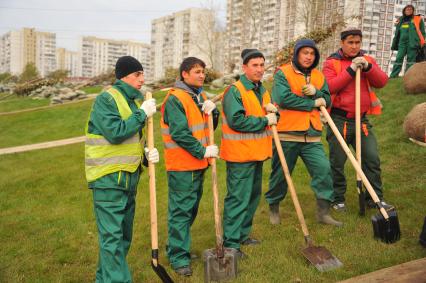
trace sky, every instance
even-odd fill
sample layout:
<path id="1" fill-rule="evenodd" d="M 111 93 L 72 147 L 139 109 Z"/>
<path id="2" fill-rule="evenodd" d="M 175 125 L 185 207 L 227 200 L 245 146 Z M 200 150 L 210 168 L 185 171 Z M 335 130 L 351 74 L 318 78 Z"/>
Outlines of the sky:
<path id="1" fill-rule="evenodd" d="M 79 51 L 81 36 L 95 36 L 103 38 L 122 40 L 132 40 L 150 43 L 151 23 L 153 19 L 172 14 L 174 12 L 193 7 L 202 7 L 207 8 L 212 7 L 216 10 L 221 21 L 225 21 L 226 0 L 156 0 L 152 1 L 142 0 L 68 0 L 0 0 L 0 36 L 11 30 L 18 30 L 24 27 L 36 28 L 36 30 L 56 33 L 56 47 L 64 47 L 73 51 Z"/>

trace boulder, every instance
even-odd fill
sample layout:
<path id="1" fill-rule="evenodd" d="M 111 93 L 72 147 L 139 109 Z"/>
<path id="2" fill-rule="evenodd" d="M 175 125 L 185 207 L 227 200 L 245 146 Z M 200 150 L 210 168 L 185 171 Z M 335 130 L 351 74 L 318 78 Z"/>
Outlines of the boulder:
<path id="1" fill-rule="evenodd" d="M 223 88 L 224 86 L 224 79 L 222 78 L 218 78 L 220 79 L 216 79 L 211 82 L 211 86 L 213 89 L 218 88 Z"/>
<path id="2" fill-rule="evenodd" d="M 408 94 L 413 94 L 426 93 L 426 61 L 424 62 L 420 62 L 413 65 L 405 74 L 403 79 L 403 83 L 405 90 Z"/>
<path id="3" fill-rule="evenodd" d="M 426 142 L 426 102 L 424 102 L 415 106 L 408 114 L 405 119 L 403 125 L 404 132 L 411 138 L 421 142 Z"/>

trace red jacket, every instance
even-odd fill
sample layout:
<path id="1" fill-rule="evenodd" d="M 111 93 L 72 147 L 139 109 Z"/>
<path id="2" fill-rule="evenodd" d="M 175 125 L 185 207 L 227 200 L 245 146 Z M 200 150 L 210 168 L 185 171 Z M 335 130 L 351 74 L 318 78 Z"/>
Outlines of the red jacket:
<path id="1" fill-rule="evenodd" d="M 333 54 L 325 60 L 323 67 L 323 72 L 329 87 L 330 93 L 337 95 L 332 104 L 332 108 L 338 108 L 348 112 L 347 118 L 353 118 L 355 115 L 355 72 L 350 67 L 352 59 L 345 57 L 340 49 L 338 52 Z M 371 87 L 377 88 L 381 88 L 385 86 L 388 80 L 388 76 L 380 68 L 377 64 L 374 59 L 372 59 L 368 69 L 361 73 L 361 113 L 365 113 L 369 110 L 371 103 L 367 79 Z M 332 60 L 340 60 L 342 70 L 338 75 L 336 72 Z M 361 51 L 360 55 L 364 55 Z"/>

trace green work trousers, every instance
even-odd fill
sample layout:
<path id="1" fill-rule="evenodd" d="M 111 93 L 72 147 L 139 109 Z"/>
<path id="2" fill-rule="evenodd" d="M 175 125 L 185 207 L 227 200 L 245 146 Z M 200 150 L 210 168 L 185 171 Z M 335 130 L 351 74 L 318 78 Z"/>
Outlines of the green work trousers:
<path id="1" fill-rule="evenodd" d="M 398 76 L 402 69 L 404 58 L 406 56 L 407 56 L 407 60 L 406 65 L 405 72 L 414 64 L 416 63 L 417 49 L 409 48 L 408 46 L 408 42 L 401 42 L 398 47 L 398 51 L 394 65 L 391 73 L 390 76 L 392 78 L 398 77 Z"/>
<path id="2" fill-rule="evenodd" d="M 287 165 L 291 174 L 300 155 L 312 179 L 311 182 L 311 187 L 313 190 L 317 199 L 324 199 L 330 201 L 334 200 L 330 164 L 324 151 L 322 143 L 318 142 L 297 142 L 281 141 L 281 145 L 283 149 Z M 288 186 L 284 176 L 280 160 L 275 145 L 273 151 L 273 155 L 271 165 L 271 174 L 269 180 L 269 189 L 265 194 L 266 201 L 271 205 L 273 204 L 277 204 L 285 198 Z"/>
<path id="3" fill-rule="evenodd" d="M 135 212 L 135 207 L 136 187 L 131 190 L 127 191 L 116 189 L 93 189 L 94 208 L 99 237 L 99 255 L 98 268 L 96 274 L 96 283 L 132 282 L 131 274 L 126 259 L 132 240 L 133 223 Z"/>
<path id="4" fill-rule="evenodd" d="M 366 125 L 367 133 L 363 129 L 361 132 L 361 166 L 364 173 L 381 201 L 383 197 L 381 177 L 380 159 L 379 157 L 377 141 L 373 132 L 372 127 L 367 118 L 362 118 L 361 123 Z M 344 170 L 344 166 L 347 159 L 347 156 L 334 134 L 329 126 L 327 128 L 327 140 L 329 144 L 330 153 L 330 161 L 333 179 L 333 185 L 335 193 L 335 203 L 345 203 L 345 194 L 347 186 Z M 337 115 L 331 115 L 331 116 L 339 131 L 345 139 L 347 144 L 352 146 L 355 150 L 356 147 L 355 126 L 354 119 L 350 119 Z M 366 199 L 372 199 L 368 193 L 366 195 Z M 345 124 L 346 122 L 346 135 L 344 132 Z M 356 189 L 356 184 L 354 183 L 352 188 Z"/>
<path id="5" fill-rule="evenodd" d="M 190 229 L 197 215 L 198 211 L 199 203 L 203 193 L 203 188 L 204 174 L 206 169 L 191 171 L 167 171 L 169 193 L 168 191 L 168 235 L 167 254 L 171 265 L 173 269 L 177 269 L 186 266 L 190 265 L 190 252 L 191 240 Z"/>
<path id="6" fill-rule="evenodd" d="M 262 187 L 262 173 L 263 161 L 241 163 L 235 162 L 226 162 L 227 172 L 227 195 L 224 201 L 223 227 L 224 231 L 224 247 L 240 249 L 240 243 L 248 238 L 252 228 L 252 224 L 254 215 L 259 203 Z"/>

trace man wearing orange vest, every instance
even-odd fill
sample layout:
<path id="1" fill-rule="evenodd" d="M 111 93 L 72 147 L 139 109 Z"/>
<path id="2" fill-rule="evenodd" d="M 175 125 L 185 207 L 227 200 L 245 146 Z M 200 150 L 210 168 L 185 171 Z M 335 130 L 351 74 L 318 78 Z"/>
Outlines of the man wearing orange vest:
<path id="1" fill-rule="evenodd" d="M 277 123 L 277 115 L 273 113 L 267 113 L 264 107 L 276 109 L 270 102 L 270 96 L 261 82 L 265 69 L 264 63 L 265 59 L 262 53 L 256 49 L 244 49 L 241 55 L 243 62 L 242 68 L 244 73 L 237 82 L 232 85 L 225 91 L 222 101 L 222 135 L 220 153 L 220 158 L 226 161 L 227 173 L 227 195 L 225 199 L 223 220 L 224 234 L 224 247 L 237 249 L 239 257 L 245 256 L 240 249 L 240 245 L 251 245 L 260 244 L 258 240 L 249 237 L 252 227 L 253 218 L 260 199 L 262 183 L 262 167 L 265 160 L 271 157 L 272 149 L 272 141 L 269 126 Z"/>
<path id="2" fill-rule="evenodd" d="M 190 228 L 196 217 L 200 200 L 203 192 L 204 173 L 208 166 L 208 158 L 217 157 L 219 148 L 215 145 L 208 145 L 208 115 L 213 115 L 215 126 L 217 123 L 219 114 L 214 103 L 207 99 L 202 89 L 205 77 L 205 63 L 200 59 L 193 57 L 188 57 L 183 60 L 180 67 L 180 79 L 168 93 L 161 107 L 162 118 L 160 122 L 165 153 L 165 158 L 168 182 L 168 236 L 167 253 L 171 266 L 179 275 L 188 276 L 192 275 L 190 264 L 191 255 L 190 250 L 191 239 Z"/>
<path id="3" fill-rule="evenodd" d="M 330 105 L 330 95 L 327 84 L 322 73 L 314 67 L 318 65 L 320 58 L 319 52 L 314 42 L 309 39 L 303 39 L 296 42 L 292 61 L 281 66 L 275 73 L 271 99 L 279 106 L 281 118 L 277 126 L 282 146 L 289 169 L 291 174 L 300 155 L 312 178 L 311 186 L 315 194 L 318 209 L 317 214 L 317 220 L 322 223 L 341 227 L 342 223 L 335 220 L 330 216 L 329 211 L 333 198 L 332 180 L 329 161 L 326 156 L 321 142 L 322 126 L 318 107 Z M 270 223 L 275 224 L 280 224 L 279 204 L 285 197 L 287 188 L 277 150 L 274 148 L 272 160 L 272 170 L 269 182 L 269 190 L 264 194 L 270 207 Z"/>
<path id="4" fill-rule="evenodd" d="M 361 50 L 362 38 L 362 31 L 356 28 L 349 28 L 341 32 L 341 48 L 325 60 L 323 70 L 332 96 L 331 117 L 342 135 L 348 144 L 355 148 L 355 76 L 357 68 L 362 68 L 361 81 L 361 122 L 362 126 L 361 137 L 361 151 L 362 169 L 386 209 L 391 207 L 383 201 L 380 161 L 378 153 L 377 142 L 371 126 L 365 114 L 381 114 L 381 104 L 370 87 L 380 88 L 384 87 L 389 79 L 376 63 L 374 59 Z M 346 211 L 345 194 L 347 185 L 344 171 L 344 167 L 347 157 L 329 126 L 326 132 L 330 150 L 330 160 L 333 178 L 333 185 L 335 193 L 335 198 L 333 208 L 338 211 Z M 370 196 L 366 193 L 367 206 L 372 208 L 376 206 Z"/>

